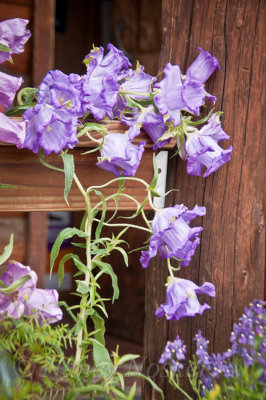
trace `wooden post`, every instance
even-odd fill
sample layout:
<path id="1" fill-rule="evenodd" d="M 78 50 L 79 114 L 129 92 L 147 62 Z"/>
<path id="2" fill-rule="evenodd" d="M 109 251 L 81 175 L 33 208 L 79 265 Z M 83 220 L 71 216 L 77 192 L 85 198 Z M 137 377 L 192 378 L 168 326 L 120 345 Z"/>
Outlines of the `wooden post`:
<path id="1" fill-rule="evenodd" d="M 180 202 L 191 208 L 196 204 L 206 206 L 207 215 L 200 221 L 204 229 L 201 236 L 201 243 L 188 268 L 182 268 L 180 277 L 190 279 L 200 285 L 205 281 L 213 282 L 216 287 L 216 299 L 202 298 L 212 306 L 202 316 L 182 319 L 178 322 L 168 323 L 164 320 L 157 320 L 154 314 L 157 306 L 165 300 L 165 290 L 166 264 L 157 258 L 147 270 L 146 283 L 145 358 L 144 372 L 153 376 L 150 366 L 157 362 L 167 340 L 173 340 L 178 333 L 185 341 L 188 347 L 188 358 L 192 347 L 192 338 L 199 328 L 210 342 L 210 351 L 223 351 L 229 346 L 229 337 L 233 322 L 240 316 L 244 308 L 252 299 L 263 298 L 264 290 L 265 260 L 264 194 L 266 163 L 265 152 L 265 133 L 262 129 L 263 80 L 262 76 L 263 18 L 265 14 L 265 3 L 258 0 L 224 0 L 162 0 L 162 26 L 163 36 L 160 71 L 169 60 L 173 64 L 179 64 L 183 73 L 198 54 L 197 46 L 214 55 L 220 62 L 221 70 L 215 73 L 206 86 L 207 91 L 217 96 L 216 110 L 224 111 L 222 119 L 224 129 L 231 137 L 230 143 L 233 147 L 232 160 L 206 179 L 199 177 L 189 177 L 186 173 L 186 163 L 177 158 L 171 160 L 169 165 L 168 188 L 180 189 L 167 199 L 169 207 Z M 167 400 L 182 398 L 167 385 L 165 377 L 153 367 L 154 379 L 163 389 Z M 143 398 L 151 400 L 160 398 L 145 382 L 143 390 Z"/>

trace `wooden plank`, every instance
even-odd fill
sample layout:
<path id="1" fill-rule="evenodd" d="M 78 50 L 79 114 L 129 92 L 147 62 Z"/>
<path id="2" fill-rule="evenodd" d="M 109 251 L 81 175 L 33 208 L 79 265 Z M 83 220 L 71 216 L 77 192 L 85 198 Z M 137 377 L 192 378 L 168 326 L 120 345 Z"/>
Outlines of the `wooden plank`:
<path id="1" fill-rule="evenodd" d="M 199 328 L 210 342 L 210 351 L 223 351 L 229 346 L 229 336 L 232 324 L 241 314 L 245 305 L 255 298 L 263 298 L 265 266 L 265 232 L 264 219 L 265 211 L 264 194 L 266 163 L 265 154 L 265 135 L 262 129 L 263 84 L 261 78 L 263 67 L 263 18 L 265 18 L 265 3 L 255 0 L 238 1 L 200 0 L 191 1 L 183 0 L 163 0 L 163 43 L 161 57 L 161 69 L 168 61 L 180 65 L 183 72 L 198 54 L 197 47 L 201 47 L 218 58 L 222 68 L 209 81 L 206 87 L 207 91 L 215 94 L 218 100 L 216 108 L 224 111 L 223 123 L 224 129 L 230 136 L 234 148 L 231 162 L 206 179 L 187 176 L 185 163 L 178 159 L 171 160 L 169 166 L 168 188 L 179 188 L 179 192 L 175 192 L 167 200 L 169 206 L 179 203 L 183 203 L 191 208 L 196 204 L 205 205 L 207 209 L 207 215 L 200 221 L 204 229 L 201 238 L 201 245 L 197 250 L 189 267 L 182 269 L 180 277 L 190 279 L 198 284 L 208 281 L 215 283 L 217 295 L 215 299 L 205 298 L 212 308 L 199 317 L 168 323 L 164 320 L 158 320 L 153 316 L 156 308 L 165 298 L 165 283 L 166 268 L 160 260 L 155 260 L 147 270 L 145 338 L 145 358 L 144 373 L 148 371 L 149 366 L 158 362 L 158 358 L 167 340 L 173 340 L 178 333 L 185 341 L 188 347 L 188 358 L 191 354 L 192 338 Z M 167 385 L 162 373 L 157 373 L 155 380 L 164 390 L 167 399 L 183 399 Z M 144 384 L 143 398 L 152 399 L 160 398 L 148 385 Z"/>
<path id="2" fill-rule="evenodd" d="M 33 41 L 33 80 L 34 86 L 38 86 L 48 71 L 53 68 L 54 63 L 55 23 L 55 0 L 34 0 L 34 18 Z"/>

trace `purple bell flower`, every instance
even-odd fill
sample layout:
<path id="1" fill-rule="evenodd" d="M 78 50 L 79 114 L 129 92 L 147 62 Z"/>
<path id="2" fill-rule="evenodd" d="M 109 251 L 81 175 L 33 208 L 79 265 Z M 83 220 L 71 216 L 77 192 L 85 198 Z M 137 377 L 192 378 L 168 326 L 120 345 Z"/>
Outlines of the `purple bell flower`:
<path id="1" fill-rule="evenodd" d="M 18 121 L 14 119 L 12 119 L 8 117 L 2 113 L 0 113 L 0 141 L 2 141 L 8 143 L 15 144 L 18 148 L 22 148 L 24 143 L 26 131 L 26 121 Z"/>
<path id="2" fill-rule="evenodd" d="M 0 104 L 3 108 L 5 112 L 6 111 L 13 101 L 16 93 L 20 87 L 23 81 L 23 78 L 21 77 L 18 78 L 4 73 L 0 71 Z"/>
<path id="3" fill-rule="evenodd" d="M 106 56 L 103 55 L 104 51 L 103 48 L 95 48 L 87 55 L 84 61 L 87 66 L 87 74 L 83 76 L 83 80 L 81 96 L 82 107 L 83 113 L 90 111 L 96 119 L 103 119 L 106 115 L 110 118 L 112 118 L 113 114 L 112 110 L 118 100 L 118 96 L 120 85 L 117 83 L 127 75 L 127 70 L 131 65 L 128 59 L 124 56 L 122 51 L 119 50 L 109 43 L 107 47 L 109 51 Z"/>
<path id="4" fill-rule="evenodd" d="M 114 173 L 118 177 L 122 173 L 126 176 L 134 176 L 140 163 L 141 158 L 144 151 L 145 142 L 138 143 L 138 146 L 132 144 L 127 133 L 123 134 L 113 133 L 105 136 L 103 147 L 100 150 L 101 157 L 98 158 L 98 162 L 96 165 L 106 170 Z"/>
<path id="5" fill-rule="evenodd" d="M 38 317 L 39 323 L 47 322 L 49 324 L 56 322 L 61 320 L 63 315 L 62 311 L 58 305 L 58 292 L 53 289 L 44 289 L 46 290 L 36 288 L 33 292 L 29 298 L 26 303 L 25 311 L 25 315 L 37 315 Z"/>
<path id="6" fill-rule="evenodd" d="M 165 76 L 160 83 L 155 85 L 157 92 L 154 98 L 154 100 L 159 111 L 163 115 L 168 115 L 173 122 L 174 126 L 180 125 L 181 121 L 181 110 L 187 110 L 198 116 L 200 107 L 204 104 L 204 99 L 206 95 L 205 91 L 201 85 L 194 81 L 190 82 L 188 81 L 183 83 L 179 66 L 168 63 L 165 68 L 164 71 Z"/>
<path id="7" fill-rule="evenodd" d="M 186 78 L 188 81 L 192 81 L 197 82 L 201 84 L 206 82 L 211 75 L 215 70 L 219 70 L 220 68 L 218 60 L 209 53 L 204 51 L 199 47 L 198 50 L 200 50 L 200 54 L 199 55 L 189 67 L 187 70 L 186 74 Z"/>
<path id="8" fill-rule="evenodd" d="M 6 52 L 0 51 L 0 63 L 2 63 L 9 59 L 13 53 L 16 54 L 20 53 L 24 51 L 24 45 L 27 41 L 31 35 L 30 31 L 26 29 L 26 25 L 27 25 L 29 21 L 25 19 L 15 18 L 0 22 L 0 43 L 12 49 L 12 52 Z"/>
<path id="9" fill-rule="evenodd" d="M 210 308 L 210 306 L 206 304 L 202 305 L 199 302 L 197 298 L 197 294 L 206 294 L 212 297 L 215 297 L 215 288 L 213 284 L 208 282 L 199 287 L 196 284 L 189 280 L 178 278 L 172 278 L 168 284 L 166 294 L 166 303 L 162 304 L 156 311 L 155 315 L 159 318 L 166 315 L 167 320 L 178 320 L 183 317 L 190 316 L 194 316 L 197 314 L 202 314 L 205 310 Z"/>
<path id="10" fill-rule="evenodd" d="M 204 172 L 203 177 L 207 177 L 213 172 L 214 172 L 231 159 L 232 146 L 225 150 L 220 147 L 218 143 L 221 140 L 228 140 L 229 136 L 222 130 L 219 118 L 215 115 L 212 115 L 207 124 L 203 126 L 200 130 L 195 129 L 186 134 L 186 140 L 183 148 L 184 152 L 181 154 L 184 154 L 182 158 L 187 158 L 187 173 L 190 175 L 200 176 L 203 167 L 206 167 L 206 171 Z"/>
<path id="11" fill-rule="evenodd" d="M 46 104 L 37 104 L 34 108 L 30 108 L 23 114 L 24 120 L 28 121 L 26 131 L 25 141 L 23 147 L 33 151 L 36 154 L 41 147 L 46 156 L 53 152 L 58 153 L 62 150 L 68 148 L 73 148 L 78 141 L 76 137 L 77 121 L 77 117 L 74 116 L 65 109 L 58 109 Z"/>
<path id="12" fill-rule="evenodd" d="M 82 116 L 81 105 L 79 98 L 80 94 L 82 78 L 76 74 L 72 74 L 68 76 L 59 70 L 55 70 L 53 71 L 49 71 L 46 75 L 39 87 L 38 96 L 38 103 L 50 104 L 56 108 L 66 109 L 67 110 L 74 115 Z"/>
<path id="13" fill-rule="evenodd" d="M 142 255 L 140 261 L 143 268 L 147 268 L 151 258 L 156 256 L 156 255 L 159 250 L 159 256 L 163 259 L 175 257 L 181 260 L 181 266 L 187 266 L 197 247 L 200 241 L 198 237 L 203 228 L 201 227 L 195 227 L 191 228 L 189 225 L 190 221 L 196 217 L 205 215 L 206 211 L 205 207 L 195 206 L 191 211 L 183 205 L 176 205 L 173 207 L 165 208 L 165 209 L 157 212 L 152 223 L 152 229 L 153 233 L 150 240 L 150 245 L 148 250 L 142 251 Z"/>
<path id="14" fill-rule="evenodd" d="M 25 307 L 25 303 L 32 294 L 36 288 L 37 276 L 35 272 L 30 269 L 30 267 L 22 265 L 18 262 L 12 261 L 14 262 L 9 262 L 8 266 L 7 271 L 4 272 L 0 278 L 4 284 L 8 287 L 17 280 L 29 274 L 30 278 L 16 290 L 12 293 L 4 294 L 0 292 L 0 319 L 7 318 L 5 317 L 16 319 L 20 318 L 24 312 Z"/>

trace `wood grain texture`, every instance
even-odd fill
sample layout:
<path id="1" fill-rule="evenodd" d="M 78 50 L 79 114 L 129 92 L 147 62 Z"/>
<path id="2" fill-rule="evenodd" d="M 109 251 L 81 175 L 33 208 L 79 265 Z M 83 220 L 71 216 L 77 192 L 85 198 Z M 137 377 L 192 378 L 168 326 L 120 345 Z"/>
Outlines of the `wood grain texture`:
<path id="1" fill-rule="evenodd" d="M 230 143 L 233 147 L 232 161 L 206 179 L 187 176 L 185 163 L 178 159 L 171 160 L 169 166 L 168 187 L 180 189 L 168 199 L 168 207 L 178 203 L 183 203 L 191 208 L 196 204 L 205 206 L 208 214 L 202 219 L 194 222 L 204 227 L 200 244 L 189 267 L 182 269 L 180 277 L 190 279 L 200 285 L 205 281 L 213 282 L 216 287 L 216 298 L 212 299 L 201 297 L 201 302 L 207 301 L 212 307 L 201 316 L 168 324 L 165 320 L 160 322 L 150 316 L 155 312 L 155 305 L 165 299 L 164 278 L 166 274 L 166 265 L 159 260 L 155 260 L 147 271 L 145 341 L 145 353 L 146 359 L 144 370 L 157 361 L 167 340 L 173 340 L 178 333 L 185 341 L 188 347 L 188 357 L 191 352 L 192 338 L 199 328 L 210 341 L 210 351 L 224 351 L 229 345 L 229 335 L 233 323 L 241 314 L 245 306 L 254 298 L 263 298 L 265 270 L 265 201 L 264 194 L 266 165 L 265 152 L 265 135 L 262 129 L 263 123 L 262 109 L 264 104 L 262 75 L 263 67 L 263 21 L 265 17 L 265 3 L 258 0 L 196 0 L 192 1 L 178 0 L 163 0 L 163 40 L 161 56 L 161 69 L 168 61 L 180 65 L 183 73 L 196 56 L 198 45 L 218 58 L 222 68 L 207 82 L 206 89 L 217 96 L 216 109 L 224 111 L 222 119 L 224 129 L 231 137 Z M 165 379 L 158 373 L 154 380 L 164 388 L 167 400 L 181 398 L 166 383 Z M 158 395 L 145 384 L 143 391 L 143 399 L 159 399 Z"/>
<path id="2" fill-rule="evenodd" d="M 54 64 L 54 54 L 55 32 L 55 0 L 34 0 L 34 18 L 33 41 L 33 83 L 36 88 L 39 85 L 46 74 L 49 70 L 53 68 Z"/>

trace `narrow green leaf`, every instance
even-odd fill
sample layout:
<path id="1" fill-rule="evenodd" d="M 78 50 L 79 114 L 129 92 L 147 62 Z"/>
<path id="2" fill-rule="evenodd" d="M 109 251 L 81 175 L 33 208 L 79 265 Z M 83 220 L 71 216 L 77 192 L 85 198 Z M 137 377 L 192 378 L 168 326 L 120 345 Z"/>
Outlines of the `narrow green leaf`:
<path id="1" fill-rule="evenodd" d="M 12 49 L 5 45 L 1 43 L 0 44 L 0 51 L 7 52 L 12 52 Z"/>
<path id="2" fill-rule="evenodd" d="M 202 119 L 201 119 L 197 121 L 192 121 L 188 119 L 185 120 L 185 123 L 189 125 L 196 126 L 200 124 L 202 124 L 206 122 L 210 117 L 212 114 L 214 109 L 211 109 L 207 116 Z"/>
<path id="3" fill-rule="evenodd" d="M 139 355 L 129 354 L 125 354 L 127 355 L 122 356 L 119 360 L 117 364 L 119 366 L 120 366 L 125 363 L 132 360 L 136 359 L 140 357 Z"/>
<path id="4" fill-rule="evenodd" d="M 162 400 L 164 400 L 164 396 L 163 392 L 155 382 L 150 378 L 149 377 L 142 374 L 138 372 L 130 371 L 124 374 L 125 377 L 137 377 L 142 379 L 150 383 L 153 388 L 158 392 L 160 393 L 161 397 Z"/>
<path id="5" fill-rule="evenodd" d="M 156 161 L 156 156 L 154 152 L 153 157 L 153 162 L 154 176 L 152 181 L 148 189 L 151 190 L 153 190 L 156 186 L 158 179 L 158 169 Z"/>
<path id="6" fill-rule="evenodd" d="M 8 260 L 12 252 L 13 248 L 13 234 L 11 234 L 9 244 L 6 246 L 5 247 L 2 254 L 0 256 L 0 265 L 1 265 L 7 260 Z"/>
<path id="7" fill-rule="evenodd" d="M 103 225 L 105 219 L 106 211 L 106 203 L 105 198 L 102 193 L 96 190 L 95 189 L 95 194 L 101 197 L 102 203 L 102 211 L 101 218 L 97 226 L 95 233 L 95 238 L 98 239 L 99 239 Z"/>
<path id="8" fill-rule="evenodd" d="M 65 181 L 64 198 L 67 204 L 69 205 L 68 199 L 67 198 L 73 181 L 74 171 L 75 171 L 74 160 L 73 155 L 67 153 L 63 153 L 59 155 L 62 157 L 64 163 Z"/>
<path id="9" fill-rule="evenodd" d="M 104 376 L 110 376 L 111 372 L 111 361 L 109 353 L 105 347 L 105 337 L 104 339 L 105 331 L 105 326 L 103 318 L 94 310 L 93 314 L 91 315 L 94 325 L 95 329 L 97 332 L 95 335 L 95 341 L 93 341 L 93 357 L 94 363 L 96 368 L 101 367 L 103 372 Z"/>
<path id="10" fill-rule="evenodd" d="M 53 268 L 55 260 L 57 257 L 59 253 L 60 248 L 63 242 L 63 241 L 76 235 L 80 237 L 84 238 L 88 237 L 86 233 L 76 228 L 72 228 L 68 227 L 61 231 L 56 240 L 53 246 L 51 251 L 50 266 L 50 275 L 51 275 Z"/>
<path id="11" fill-rule="evenodd" d="M 127 267 L 128 267 L 128 256 L 126 252 L 123 248 L 119 247 L 115 247 L 116 251 L 117 250 L 123 255 L 124 261 Z"/>
<path id="12" fill-rule="evenodd" d="M 134 400 L 134 398 L 136 391 L 136 382 L 134 382 L 133 386 L 132 386 L 128 395 L 127 400 Z"/>
<path id="13" fill-rule="evenodd" d="M 74 256 L 76 256 L 72 253 L 71 253 L 64 255 L 60 261 L 57 275 L 58 279 L 58 283 L 59 287 L 60 287 L 64 278 L 64 264 L 70 259 Z"/>
<path id="14" fill-rule="evenodd" d="M 0 292 L 5 295 L 7 295 L 15 291 L 31 278 L 31 275 L 26 275 L 16 280 L 9 286 L 5 288 L 0 288 Z"/>
<path id="15" fill-rule="evenodd" d="M 15 186 L 10 184 L 6 184 L 0 183 L 0 189 L 4 189 L 2 190 L 7 189 L 12 189 L 17 187 Z"/>
<path id="16" fill-rule="evenodd" d="M 45 166 L 49 168 L 50 169 L 55 170 L 60 172 L 64 172 L 64 169 L 59 168 L 52 165 L 46 162 L 44 158 L 44 154 L 43 154 L 42 150 L 39 150 L 38 154 L 40 162 Z"/>
<path id="17" fill-rule="evenodd" d="M 103 262 L 99 260 L 94 260 L 94 263 L 105 273 L 109 275 L 110 275 L 112 281 L 113 293 L 112 302 L 119 298 L 119 294 L 118 281 L 117 277 L 113 270 L 112 266 L 108 263 Z"/>

